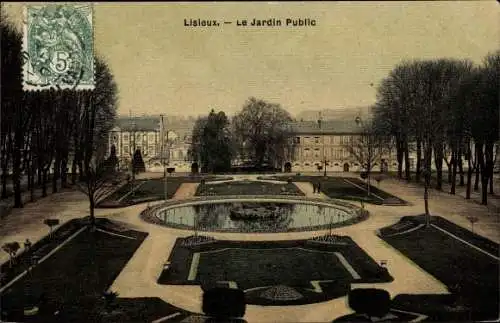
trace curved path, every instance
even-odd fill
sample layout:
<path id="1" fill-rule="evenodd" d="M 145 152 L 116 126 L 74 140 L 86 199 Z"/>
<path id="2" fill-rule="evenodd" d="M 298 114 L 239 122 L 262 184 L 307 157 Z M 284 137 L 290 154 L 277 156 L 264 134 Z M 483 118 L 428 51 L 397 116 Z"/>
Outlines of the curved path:
<path id="1" fill-rule="evenodd" d="M 139 213 L 147 207 L 147 203 L 120 209 L 104 209 L 96 210 L 96 216 L 105 216 L 128 224 L 138 230 L 150 232 L 150 234 L 114 282 L 111 288 L 119 293 L 121 297 L 134 297 L 157 296 L 174 305 L 191 311 L 201 313 L 201 298 L 202 292 L 200 286 L 169 286 L 156 284 L 157 279 L 177 237 L 192 235 L 190 231 L 178 230 L 147 223 L 139 219 Z M 446 293 L 446 287 L 389 246 L 375 235 L 375 230 L 397 222 L 401 216 L 421 214 L 423 210 L 421 189 L 417 189 L 394 180 L 387 180 L 382 183 L 381 188 L 412 203 L 412 206 L 379 206 L 364 204 L 370 212 L 370 217 L 364 221 L 350 226 L 333 229 L 334 234 L 348 235 L 376 261 L 386 260 L 388 269 L 395 280 L 387 284 L 376 285 L 385 288 L 393 295 L 401 293 Z M 28 205 L 24 209 L 14 210 L 10 216 L 0 221 L 0 243 L 11 241 L 23 241 L 28 237 L 33 243 L 48 233 L 48 228 L 42 223 L 45 218 L 58 218 L 63 222 L 88 214 L 88 201 L 81 193 L 68 191 L 51 196 Z M 353 312 L 346 306 L 346 297 L 326 302 L 308 305 L 280 307 L 248 305 L 245 318 L 248 322 L 328 322 L 335 318 Z M 473 214 L 481 218 L 475 225 L 476 232 L 498 243 L 500 234 L 498 218 L 482 206 L 476 205 L 463 200 L 461 196 L 453 196 L 433 191 L 430 201 L 431 212 L 444 217 L 453 222 L 466 228 L 471 227 L 464 216 Z M 326 233 L 328 229 L 317 232 L 302 232 L 267 234 L 212 233 L 217 239 L 245 240 L 283 240 L 308 238 L 314 235 Z M 196 184 L 183 184 L 173 198 L 182 199 L 192 196 L 196 190 Z M 308 196 L 317 198 L 326 197 L 312 193 L 312 187 L 310 183 L 295 183 Z M 8 254 L 2 253 L 0 258 L 2 262 L 8 259 Z"/>
<path id="2" fill-rule="evenodd" d="M 124 297 L 157 296 L 174 305 L 193 312 L 201 313 L 202 289 L 198 286 L 188 286 L 158 285 L 156 282 L 161 272 L 163 264 L 167 259 L 177 237 L 193 235 L 193 231 L 178 230 L 147 223 L 142 221 L 138 215 L 147 205 L 137 205 L 126 209 L 120 214 L 111 217 L 134 226 L 137 230 L 148 231 L 150 234 L 143 244 L 114 282 L 111 288 Z M 387 245 L 374 234 L 376 229 L 396 222 L 399 216 L 387 216 L 369 205 L 368 210 L 373 214 L 366 220 L 354 225 L 333 230 L 334 234 L 348 235 L 376 261 L 386 260 L 390 273 L 396 279 L 391 283 L 375 285 L 388 290 L 392 296 L 402 293 L 428 294 L 448 292 L 446 287 Z M 323 322 L 330 321 L 339 316 L 351 313 L 344 297 L 321 303 L 297 306 L 287 306 L 284 312 L 283 307 L 247 305 L 245 319 L 249 322 L 263 322 L 267 321 L 280 322 Z M 304 239 L 320 234 L 326 234 L 328 230 L 312 232 L 274 233 L 254 234 L 228 233 L 209 233 L 217 239 L 253 241 L 258 240 L 283 240 Z M 302 188 L 309 183 L 301 183 Z M 312 189 L 305 189 L 306 193 Z M 319 198 L 316 193 L 314 197 Z"/>

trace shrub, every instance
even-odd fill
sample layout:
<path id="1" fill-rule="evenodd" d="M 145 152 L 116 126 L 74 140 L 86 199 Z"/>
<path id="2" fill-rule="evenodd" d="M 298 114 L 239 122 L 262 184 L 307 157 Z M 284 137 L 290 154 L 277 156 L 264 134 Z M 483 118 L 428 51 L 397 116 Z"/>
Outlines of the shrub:
<path id="1" fill-rule="evenodd" d="M 52 236 L 53 227 L 59 225 L 60 221 L 57 219 L 45 219 L 44 222 L 48 227 L 49 225 L 50 230 L 49 235 Z"/>
<path id="2" fill-rule="evenodd" d="M 20 244 L 17 242 L 8 242 L 10 243 L 5 243 L 2 247 L 2 248 L 5 252 L 9 254 L 10 259 L 9 264 L 10 267 L 14 261 L 17 252 L 20 248 Z"/>
<path id="3" fill-rule="evenodd" d="M 358 314 L 365 314 L 371 317 L 382 317 L 388 313 L 390 309 L 391 300 L 390 295 L 386 290 L 371 288 L 365 289 L 354 289 L 349 292 L 348 299 L 349 307 L 353 310 Z"/>
<path id="4" fill-rule="evenodd" d="M 118 296 L 118 293 L 116 292 L 111 291 L 107 291 L 103 293 L 103 297 L 105 301 L 105 309 L 107 312 L 111 312 L 116 306 L 116 300 Z"/>
<path id="5" fill-rule="evenodd" d="M 244 316 L 246 308 L 244 291 L 243 290 L 218 287 L 205 291 L 203 295 L 203 302 L 202 309 L 205 315 L 221 319 L 239 318 Z"/>

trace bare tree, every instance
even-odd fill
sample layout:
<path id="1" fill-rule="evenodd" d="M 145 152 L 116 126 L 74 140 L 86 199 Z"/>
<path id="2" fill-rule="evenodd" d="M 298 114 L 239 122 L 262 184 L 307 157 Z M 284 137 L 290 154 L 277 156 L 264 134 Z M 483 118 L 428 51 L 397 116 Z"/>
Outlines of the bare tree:
<path id="1" fill-rule="evenodd" d="M 89 197 L 89 204 L 91 227 L 95 228 L 95 219 L 94 210 L 97 203 L 108 193 L 112 190 L 112 181 L 116 179 L 116 169 L 106 162 L 106 140 L 107 134 L 111 128 L 116 114 L 116 95 L 117 89 L 110 71 L 108 67 L 102 59 L 96 58 L 96 82 L 95 89 L 91 92 L 83 92 L 81 100 L 81 126 L 83 142 L 81 152 L 84 175 L 83 180 L 79 185 L 80 189 Z"/>
<path id="2" fill-rule="evenodd" d="M 344 146 L 354 160 L 361 165 L 367 177 L 367 192 L 370 196 L 370 181 L 372 169 L 377 162 L 381 162 L 382 157 L 389 152 L 390 144 L 390 140 L 381 131 L 377 131 L 374 121 L 363 121 L 360 117 L 356 117 L 356 121 L 360 127 L 360 136 L 355 136 L 346 144 Z"/>

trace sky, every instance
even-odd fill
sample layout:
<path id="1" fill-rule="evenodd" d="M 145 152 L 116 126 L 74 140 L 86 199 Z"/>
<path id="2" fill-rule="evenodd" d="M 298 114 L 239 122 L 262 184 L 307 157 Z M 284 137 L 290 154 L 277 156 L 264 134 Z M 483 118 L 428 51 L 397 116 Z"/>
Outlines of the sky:
<path id="1" fill-rule="evenodd" d="M 197 115 L 205 114 L 213 108 L 233 114 L 240 110 L 247 99 L 252 96 L 282 105 L 293 115 L 303 110 L 344 109 L 357 109 L 374 104 L 376 97 L 376 87 L 395 65 L 406 59 L 468 58 L 479 64 L 487 53 L 500 48 L 500 7 L 496 1 L 438 2 L 417 1 L 413 2 L 394 2 L 230 3 L 132 3 L 94 3 L 94 37 L 96 54 L 107 61 L 115 78 L 119 92 L 118 114 L 137 114 Z M 258 19 L 282 19 L 282 27 L 237 27 L 236 21 Z M 22 23 L 22 3 L 4 3 L 7 12 L 18 25 Z M 193 27 L 184 25 L 184 19 L 218 20 L 221 24 L 216 27 Z M 316 20 L 316 26 L 293 27 L 284 26 L 287 18 Z"/>

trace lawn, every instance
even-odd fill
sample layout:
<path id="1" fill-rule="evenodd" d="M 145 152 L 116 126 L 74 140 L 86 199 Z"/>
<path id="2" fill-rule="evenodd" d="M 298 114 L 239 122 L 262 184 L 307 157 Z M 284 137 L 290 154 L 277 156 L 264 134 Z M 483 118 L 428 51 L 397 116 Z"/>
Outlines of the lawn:
<path id="1" fill-rule="evenodd" d="M 238 287 L 244 290 L 262 286 L 283 285 L 292 286 L 309 285 L 309 281 L 334 279 L 339 280 L 351 280 L 349 273 L 332 253 L 296 248 L 292 247 L 284 249 L 255 249 L 251 248 L 218 250 L 202 252 L 199 259 L 200 263 L 196 280 L 202 285 L 209 285 L 216 281 L 238 281 Z"/>
<path id="2" fill-rule="evenodd" d="M 305 240 L 272 242 L 216 241 L 199 246 L 187 247 L 182 246 L 183 239 L 178 239 L 170 257 L 172 270 L 163 272 L 158 280 L 159 284 L 200 284 L 204 290 L 219 285 L 223 282 L 235 282 L 237 287 L 246 291 L 248 304 L 273 305 L 305 304 L 345 296 L 351 283 L 378 283 L 391 281 L 392 277 L 384 270 L 348 237 L 342 237 L 338 244 L 323 244 Z M 260 294 L 268 288 L 277 288 L 277 286 L 283 290 L 293 290 L 293 293 L 302 294 L 301 298 L 292 300 L 274 299 L 263 300 Z M 321 281 L 321 289 L 314 291 L 314 281 Z"/>
<path id="3" fill-rule="evenodd" d="M 286 180 L 290 179 L 294 182 L 304 182 L 317 183 L 319 180 L 321 184 L 321 191 L 326 195 L 331 198 L 359 201 L 380 205 L 406 205 L 405 201 L 370 184 L 370 191 L 372 194 L 368 197 L 367 190 L 367 185 L 363 180 L 356 178 L 328 177 L 318 176 L 308 176 L 296 175 L 288 176 L 284 175 L 282 176 L 272 176 L 262 177 L 262 179 Z"/>
<path id="4" fill-rule="evenodd" d="M 292 183 L 287 183 L 281 184 L 265 182 L 251 182 L 239 181 L 237 182 L 207 184 L 198 186 L 196 193 L 197 196 L 209 196 L 232 195 L 290 195 L 303 196 L 304 194 Z"/>
<path id="5" fill-rule="evenodd" d="M 4 286 L 9 281 L 24 271 L 31 260 L 32 255 L 34 255 L 40 259 L 46 255 L 54 249 L 61 243 L 88 223 L 88 219 L 72 219 L 62 225 L 52 232 L 51 236 L 47 235 L 33 245 L 32 246 L 28 254 L 23 247 L 17 254 L 12 264 L 8 261 L 1 265 L 0 270 L 1 273 L 0 286 Z M 17 241 L 21 244 L 22 244 L 22 241 Z M 49 230 L 47 226 L 47 234 Z"/>
<path id="6" fill-rule="evenodd" d="M 499 298 L 498 290 L 499 278 L 499 261 L 432 226 L 428 228 L 423 228 L 400 235 L 386 236 L 382 230 L 381 238 L 406 256 L 430 274 L 435 277 L 452 290 L 454 297 L 459 298 L 461 303 L 465 308 L 461 313 L 463 319 L 483 320 L 498 318 Z M 449 222 L 437 219 L 432 222 L 437 226 L 446 230 L 478 247 L 485 247 L 488 251 L 492 252 L 495 245 L 492 241 L 486 242 L 484 238 L 477 238 L 471 233 Z M 457 320 L 457 311 L 441 306 L 442 311 L 434 314 L 438 320 L 449 316 L 446 311 L 454 312 L 453 318 Z M 498 255 L 498 244 L 496 244 L 497 252 L 492 255 Z M 412 306 L 417 307 L 416 302 Z M 421 217 L 417 218 L 421 222 Z"/>
<path id="7" fill-rule="evenodd" d="M 108 289 L 146 237 L 146 233 L 131 230 L 119 231 L 114 231 L 108 226 L 103 227 L 106 232 L 98 231 L 92 232 L 87 228 L 42 263 L 38 264 L 30 273 L 16 282 L 1 295 L 2 311 L 2 319 L 14 321 L 47 322 L 51 321 L 72 322 L 135 322 L 134 317 L 140 317 L 141 313 L 131 311 L 127 308 L 128 313 L 119 313 L 119 319 L 103 315 L 103 306 L 102 293 Z M 23 317 L 23 307 L 37 303 L 40 309 L 38 315 L 33 317 Z M 136 305 L 136 311 L 143 311 L 145 305 Z M 121 305 L 128 300 L 118 299 L 117 303 L 119 309 Z M 110 234 L 110 232 L 131 237 L 126 238 Z M 60 312 L 55 315 L 56 310 Z"/>
<path id="8" fill-rule="evenodd" d="M 98 207 L 122 207 L 147 202 L 161 200 L 165 198 L 165 182 L 163 178 L 157 178 L 155 179 L 145 179 L 127 183 L 118 189 L 113 193 L 98 204 Z M 167 198 L 172 198 L 182 183 L 200 183 L 203 178 L 207 182 L 231 179 L 230 177 L 202 176 L 168 176 L 167 181 Z"/>

